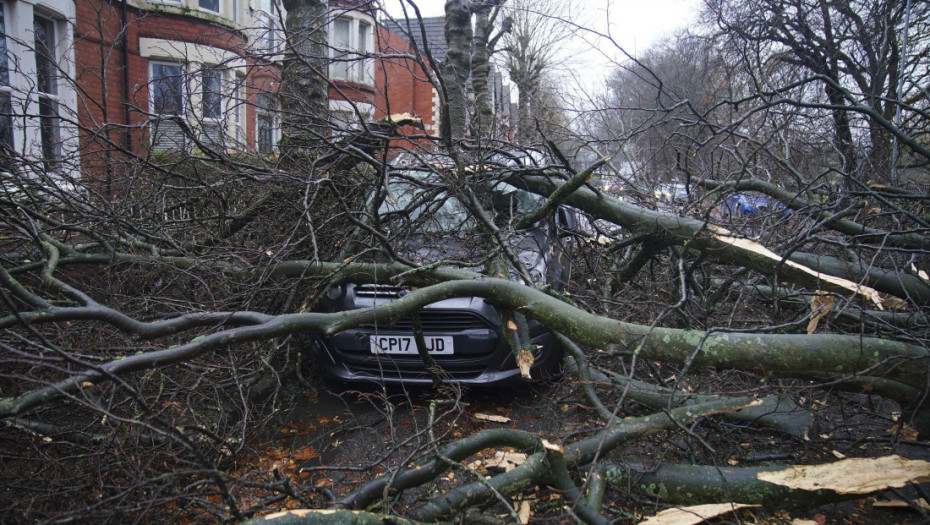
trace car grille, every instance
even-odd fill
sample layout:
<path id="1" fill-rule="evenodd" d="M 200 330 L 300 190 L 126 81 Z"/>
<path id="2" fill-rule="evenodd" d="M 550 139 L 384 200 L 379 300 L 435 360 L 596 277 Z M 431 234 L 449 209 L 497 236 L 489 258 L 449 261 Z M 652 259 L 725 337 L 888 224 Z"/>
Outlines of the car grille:
<path id="1" fill-rule="evenodd" d="M 406 379 L 432 379 L 425 369 L 422 360 L 417 358 L 413 360 L 403 360 L 399 359 L 380 362 L 373 360 L 362 362 L 355 360 L 345 363 L 348 369 L 355 374 L 371 376 L 375 378 L 386 377 L 402 377 Z M 441 375 L 460 380 L 477 378 L 486 370 L 486 366 L 463 363 L 440 363 Z"/>
<path id="2" fill-rule="evenodd" d="M 425 309 L 420 312 L 420 316 L 421 326 L 424 332 L 452 332 L 476 328 L 481 328 L 486 329 L 491 327 L 484 319 L 474 313 Z M 412 331 L 413 325 L 411 318 L 404 318 L 395 323 L 392 328 L 397 330 Z"/>
<path id="3" fill-rule="evenodd" d="M 379 284 L 365 284 L 356 286 L 355 293 L 357 296 L 372 297 L 381 297 L 396 298 L 401 296 L 404 288 L 398 286 Z"/>

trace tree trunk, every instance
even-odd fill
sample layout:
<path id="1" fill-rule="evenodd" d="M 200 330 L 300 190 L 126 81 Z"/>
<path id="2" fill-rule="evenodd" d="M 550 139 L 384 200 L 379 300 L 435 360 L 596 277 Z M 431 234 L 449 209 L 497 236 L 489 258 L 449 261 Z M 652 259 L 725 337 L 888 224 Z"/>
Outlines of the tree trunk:
<path id="1" fill-rule="evenodd" d="M 320 146 L 328 137 L 328 54 L 327 23 L 328 3 L 321 0 L 284 0 L 283 5 L 287 11 L 286 24 L 286 58 L 280 91 L 283 119 L 281 148 L 284 153 L 303 151 Z"/>
<path id="2" fill-rule="evenodd" d="M 443 113 L 441 130 L 443 138 L 449 141 L 464 136 L 468 120 L 466 104 L 466 85 L 471 69 L 473 31 L 471 21 L 471 12 L 465 0 L 447 0 L 445 5 L 446 17 L 445 33 L 448 49 L 444 72 L 444 85 L 447 103 Z"/>

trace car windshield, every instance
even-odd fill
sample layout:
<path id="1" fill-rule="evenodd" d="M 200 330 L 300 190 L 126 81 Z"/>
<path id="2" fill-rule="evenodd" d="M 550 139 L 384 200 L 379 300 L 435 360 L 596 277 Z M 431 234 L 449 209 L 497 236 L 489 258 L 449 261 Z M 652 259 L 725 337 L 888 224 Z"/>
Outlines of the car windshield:
<path id="1" fill-rule="evenodd" d="M 379 215 L 388 220 L 404 220 L 417 225 L 417 230 L 425 233 L 458 232 L 476 229 L 476 223 L 464 204 L 456 197 L 450 195 L 442 188 L 432 184 L 430 172 L 407 170 L 399 173 L 388 182 L 386 195 L 379 208 Z M 505 214 L 508 218 L 515 213 L 527 213 L 537 207 L 543 199 L 503 182 L 498 182 L 493 186 L 491 202 L 497 214 Z"/>
<path id="2" fill-rule="evenodd" d="M 392 179 L 388 185 L 386 196 L 379 208 L 379 214 L 389 220 L 397 218 L 416 223 L 419 231 L 432 233 L 475 229 L 475 223 L 460 200 L 442 191 L 419 183 L 418 179 L 422 179 L 424 175 L 409 176 L 404 179 Z"/>

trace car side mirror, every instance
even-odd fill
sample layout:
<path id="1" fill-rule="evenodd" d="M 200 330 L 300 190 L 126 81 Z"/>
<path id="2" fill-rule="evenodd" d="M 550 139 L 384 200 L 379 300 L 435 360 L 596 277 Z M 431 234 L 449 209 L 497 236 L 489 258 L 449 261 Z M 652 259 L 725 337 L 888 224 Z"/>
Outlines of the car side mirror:
<path id="1" fill-rule="evenodd" d="M 576 215 L 572 210 L 564 207 L 559 207 L 556 214 L 556 224 L 560 235 L 567 234 L 577 230 L 578 222 Z"/>

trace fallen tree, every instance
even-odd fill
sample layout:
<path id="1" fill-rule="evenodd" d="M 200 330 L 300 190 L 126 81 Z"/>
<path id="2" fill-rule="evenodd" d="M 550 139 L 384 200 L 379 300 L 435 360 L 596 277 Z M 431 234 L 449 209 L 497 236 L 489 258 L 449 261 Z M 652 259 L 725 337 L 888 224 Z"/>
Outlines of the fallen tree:
<path id="1" fill-rule="evenodd" d="M 811 506 L 925 481 L 927 464 L 871 459 L 888 471 L 908 472 L 902 481 L 818 490 L 762 479 L 773 472 L 798 472 L 837 453 L 877 456 L 930 428 L 930 388 L 926 209 L 920 183 L 924 175 L 926 115 L 917 102 L 895 99 L 905 117 L 893 122 L 872 113 L 847 89 L 828 105 L 805 99 L 824 76 L 787 80 L 772 92 L 733 77 L 727 97 L 710 88 L 706 105 L 661 81 L 663 63 L 641 64 L 622 89 L 642 89 L 641 80 L 655 78 L 645 96 L 647 117 L 622 115 L 624 135 L 520 144 L 464 133 L 498 126 L 467 121 L 465 85 L 471 16 L 488 23 L 506 14 L 506 6 L 450 2 L 450 60 L 440 69 L 430 53 L 377 57 L 402 60 L 433 84 L 443 105 L 443 133 L 433 138 L 419 119 L 389 117 L 335 137 L 313 129 L 338 122 L 299 113 L 318 99 L 287 107 L 287 121 L 298 128 L 280 158 L 209 151 L 199 155 L 133 155 L 114 147 L 123 169 L 112 171 L 124 194 L 103 194 L 91 173 L 67 181 L 22 151 L 0 180 L 0 436 L 12 459 L 2 484 L 25 486 L 0 496 L 12 519 L 87 520 L 132 516 L 304 523 L 336 518 L 354 522 L 522 519 L 512 498 L 537 491 L 559 497 L 558 514 L 603 524 L 624 512 L 604 504 L 605 490 L 629 504 Z M 319 339 L 360 327 L 407 323 L 423 348 L 420 315 L 431 303 L 461 297 L 481 299 L 499 311 L 501 332 L 519 364 L 534 360 L 527 325 L 539 321 L 572 357 L 563 381 L 585 413 L 553 436 L 512 428 L 473 428 L 465 436 L 436 413 L 440 404 L 465 414 L 467 403 L 443 384 L 429 403 L 429 421 L 407 441 L 381 443 L 384 459 L 320 467 L 363 476 L 331 488 L 291 466 L 313 455 L 251 464 L 259 440 L 280 425 L 279 414 L 313 389 Z M 872 124 L 901 139 L 896 185 L 863 183 L 872 174 L 841 132 L 836 147 L 805 135 L 807 121 L 843 123 L 840 114 Z M 551 232 L 572 278 L 549 281 L 513 247 L 537 228 Z M 380 285 L 403 292 L 373 308 L 323 312 L 319 302 L 348 285 Z M 506 472 L 479 472 L 469 461 L 506 446 L 523 459 Z M 744 445 L 765 447 L 774 464 L 722 467 Z M 755 212 L 722 211 L 728 199 L 750 191 L 768 196 Z M 678 173 L 688 194 L 663 200 L 659 174 Z M 463 215 L 450 231 L 434 231 L 451 201 L 461 205 Z M 706 49 L 707 69 L 743 63 L 721 50 Z M 840 427 L 853 434 L 843 452 L 826 446 Z M 472 252 L 456 251 L 440 234 L 467 236 Z M 399 180 L 424 192 L 408 201 L 391 190 Z M 74 486 L 64 511 L 48 494 Z M 74 461 L 64 474 L 35 466 Z M 594 163 L 566 151 L 599 150 Z M 307 17 L 322 8 L 313 1 L 294 13 Z M 311 76 L 318 62 L 291 57 Z M 610 172 L 618 158 L 636 170 Z M 390 140 L 407 130 L 402 153 Z M 611 179 L 623 181 L 622 193 L 610 188 Z M 284 510 L 317 506 L 327 512 Z M 390 420 L 393 439 L 403 428 Z M 451 480 L 438 497 L 439 479 Z M 777 134 L 784 148 L 767 142 Z M 103 486 L 92 480 L 105 470 Z"/>

